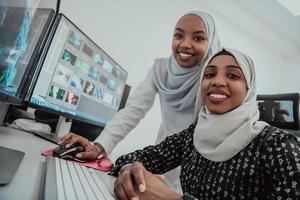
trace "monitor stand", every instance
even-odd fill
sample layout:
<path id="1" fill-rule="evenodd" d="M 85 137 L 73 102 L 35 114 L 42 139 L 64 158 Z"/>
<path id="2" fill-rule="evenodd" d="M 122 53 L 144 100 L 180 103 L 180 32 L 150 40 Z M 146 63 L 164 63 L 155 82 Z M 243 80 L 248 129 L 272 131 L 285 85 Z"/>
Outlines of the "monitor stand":
<path id="1" fill-rule="evenodd" d="M 4 121 L 5 117 L 9 107 L 9 104 L 1 103 L 0 101 L 0 125 L 2 125 Z"/>
<path id="2" fill-rule="evenodd" d="M 34 134 L 56 144 L 57 144 L 60 139 L 66 134 L 70 132 L 71 127 L 72 123 L 71 119 L 61 116 L 60 116 L 58 120 L 57 127 L 56 125 L 55 133 L 48 133 L 34 132 Z"/>

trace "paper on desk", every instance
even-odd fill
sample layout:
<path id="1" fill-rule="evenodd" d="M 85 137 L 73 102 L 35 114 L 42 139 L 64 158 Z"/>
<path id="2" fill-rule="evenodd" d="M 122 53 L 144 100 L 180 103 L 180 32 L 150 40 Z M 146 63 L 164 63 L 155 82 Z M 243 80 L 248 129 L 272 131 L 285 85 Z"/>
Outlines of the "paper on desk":
<path id="1" fill-rule="evenodd" d="M 106 156 L 104 156 L 104 157 L 96 159 L 96 160 L 88 162 L 83 163 L 74 161 L 71 162 L 75 162 L 81 165 L 89 167 L 99 171 L 108 172 L 112 170 L 113 166 L 113 164 L 111 160 Z M 42 155 L 46 157 L 49 156 L 53 156 L 53 150 L 55 149 L 50 149 L 43 152 Z"/>
<path id="2" fill-rule="evenodd" d="M 51 133 L 51 127 L 47 124 L 40 123 L 35 121 L 36 120 L 26 119 L 15 119 L 11 125 L 11 127 L 16 128 L 27 131 L 32 132 L 43 133 L 47 133 L 47 134 Z"/>

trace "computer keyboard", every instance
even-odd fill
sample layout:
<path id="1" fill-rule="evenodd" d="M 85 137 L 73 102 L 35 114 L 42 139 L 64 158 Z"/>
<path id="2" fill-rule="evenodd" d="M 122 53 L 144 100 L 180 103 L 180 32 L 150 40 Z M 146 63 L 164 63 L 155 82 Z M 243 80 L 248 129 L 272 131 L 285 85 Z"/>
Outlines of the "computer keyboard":
<path id="1" fill-rule="evenodd" d="M 46 160 L 45 177 L 44 184 L 43 199 L 46 200 L 107 200 L 111 200 L 115 199 L 97 173 L 94 169 L 83 166 L 73 162 L 57 158 L 51 157 L 47 157 Z"/>

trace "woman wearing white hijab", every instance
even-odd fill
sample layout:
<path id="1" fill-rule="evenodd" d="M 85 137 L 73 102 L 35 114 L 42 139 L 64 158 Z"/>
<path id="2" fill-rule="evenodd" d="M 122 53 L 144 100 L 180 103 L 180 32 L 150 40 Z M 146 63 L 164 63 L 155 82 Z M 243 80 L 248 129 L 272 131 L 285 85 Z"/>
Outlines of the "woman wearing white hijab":
<path id="1" fill-rule="evenodd" d="M 259 112 L 256 100 L 256 81 L 253 63 L 249 57 L 237 50 L 224 48 L 208 60 L 208 65 L 204 67 L 200 77 L 201 84 L 199 88 L 196 106 L 197 120 L 186 130 L 168 137 L 158 145 L 149 146 L 144 149 L 123 156 L 118 159 L 112 174 L 118 176 L 115 186 L 115 192 L 119 199 L 141 199 L 145 200 L 152 199 L 223 199 L 300 199 L 300 145 L 295 136 L 275 127 L 269 126 L 266 122 L 259 121 Z M 167 187 L 156 174 L 161 174 L 180 165 L 181 169 L 180 178 L 184 196 Z"/>
<path id="2" fill-rule="evenodd" d="M 194 114 L 196 95 L 199 84 L 199 78 L 202 68 L 208 57 L 220 48 L 220 43 L 213 18 L 207 13 L 200 11 L 194 11 L 184 14 L 178 21 L 174 29 L 172 45 L 172 55 L 167 58 L 162 58 L 156 59 L 153 66 L 149 71 L 147 76 L 143 82 L 138 86 L 129 99 L 125 108 L 118 113 L 112 120 L 108 122 L 101 134 L 96 140 L 95 146 L 92 146 L 87 140 L 72 134 L 67 134 L 63 139 L 60 144 L 68 143 L 71 145 L 78 142 L 87 147 L 85 153 L 78 154 L 82 158 L 95 159 L 104 150 L 108 153 L 134 128 L 150 109 L 153 105 L 156 95 L 159 94 L 161 109 L 162 120 L 156 143 L 160 142 L 166 137 L 187 128 L 190 124 L 194 122 Z M 176 183 L 179 175 L 174 174 L 167 177 L 175 177 L 169 181 L 177 188 L 181 188 Z"/>

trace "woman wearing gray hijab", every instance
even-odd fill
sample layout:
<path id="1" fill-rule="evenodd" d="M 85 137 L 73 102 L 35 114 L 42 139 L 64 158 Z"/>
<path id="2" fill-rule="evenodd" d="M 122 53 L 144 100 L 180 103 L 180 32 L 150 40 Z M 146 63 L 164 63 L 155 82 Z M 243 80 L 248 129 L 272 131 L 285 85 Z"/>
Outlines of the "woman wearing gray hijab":
<path id="1" fill-rule="evenodd" d="M 175 27 L 173 35 L 172 48 L 172 55 L 169 57 L 156 59 L 153 66 L 149 71 L 145 79 L 137 88 L 130 97 L 125 108 L 118 113 L 112 120 L 108 122 L 101 134 L 95 141 L 93 147 L 87 140 L 72 133 L 66 135 L 59 144 L 67 143 L 71 145 L 78 142 L 87 147 L 85 152 L 78 155 L 80 158 L 95 159 L 104 151 L 108 153 L 135 127 L 150 109 L 153 105 L 157 93 L 160 99 L 162 120 L 156 142 L 157 143 L 161 141 L 168 136 L 184 129 L 194 122 L 194 114 L 196 95 L 197 90 L 199 86 L 199 78 L 201 70 L 208 57 L 220 48 L 220 43 L 213 18 L 207 13 L 200 11 L 194 11 L 185 14 L 180 18 Z M 175 185 L 174 187 L 179 188 L 178 181 L 179 174 L 168 175 L 171 184 Z"/>
<path id="2" fill-rule="evenodd" d="M 119 199 L 141 199 L 145 200 L 152 199 L 160 200 L 175 199 L 272 199 L 300 199 L 300 144 L 296 137 L 288 132 L 269 125 L 263 121 L 259 121 L 259 112 L 256 99 L 256 77 L 252 60 L 241 52 L 233 49 L 224 48 L 209 59 L 200 76 L 201 85 L 197 94 L 196 111 L 197 121 L 188 128 L 179 133 L 168 137 L 158 145 L 148 147 L 120 157 L 117 161 L 112 174 L 118 177 L 115 184 L 115 192 Z M 184 194 L 177 193 L 166 185 L 156 174 L 161 174 L 176 167 L 181 166 L 180 180 Z"/>

